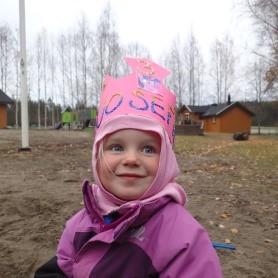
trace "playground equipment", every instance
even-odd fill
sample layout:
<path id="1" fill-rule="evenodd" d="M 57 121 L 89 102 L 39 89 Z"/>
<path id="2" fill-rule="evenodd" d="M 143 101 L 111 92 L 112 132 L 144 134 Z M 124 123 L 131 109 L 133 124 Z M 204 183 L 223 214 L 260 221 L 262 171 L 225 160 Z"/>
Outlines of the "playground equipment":
<path id="1" fill-rule="evenodd" d="M 61 122 L 58 123 L 55 128 L 58 129 L 65 127 L 76 129 L 82 129 L 90 126 L 94 126 L 96 122 L 96 108 L 90 108 L 73 111 L 70 107 L 68 107 L 62 111 L 61 116 Z"/>

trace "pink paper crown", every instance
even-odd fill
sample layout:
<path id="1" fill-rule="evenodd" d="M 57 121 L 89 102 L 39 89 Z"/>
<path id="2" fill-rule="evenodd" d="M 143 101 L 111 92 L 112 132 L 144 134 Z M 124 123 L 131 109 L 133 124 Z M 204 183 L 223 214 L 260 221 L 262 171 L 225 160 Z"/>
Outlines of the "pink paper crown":
<path id="1" fill-rule="evenodd" d="M 174 133 L 175 113 L 176 99 L 175 95 L 162 83 L 165 78 L 170 72 L 162 67 L 146 59 L 129 58 L 125 58 L 126 61 L 132 69 L 132 73 L 117 79 L 115 79 L 110 76 L 105 77 L 104 87 L 101 95 L 96 126 L 97 129 L 110 119 L 119 115 L 139 115 L 151 118 L 159 122 L 164 127 L 172 144 L 174 140 Z"/>

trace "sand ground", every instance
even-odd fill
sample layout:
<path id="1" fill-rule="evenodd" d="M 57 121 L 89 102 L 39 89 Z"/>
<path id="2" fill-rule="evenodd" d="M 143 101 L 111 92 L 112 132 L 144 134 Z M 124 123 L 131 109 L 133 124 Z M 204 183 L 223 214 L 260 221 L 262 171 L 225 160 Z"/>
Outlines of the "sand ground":
<path id="1" fill-rule="evenodd" d="M 252 137 L 246 142 L 234 142 L 229 136 L 215 139 L 214 147 L 208 144 L 190 149 L 178 147 L 177 154 L 182 173 L 178 180 L 185 187 L 189 199 L 187 207 L 196 219 L 206 227 L 212 239 L 221 242 L 232 242 L 237 247 L 236 251 L 218 250 L 225 277 L 230 278 L 272 278 L 277 277 L 278 243 L 277 231 L 278 227 L 278 169 L 277 160 L 265 162 L 263 170 L 261 162 L 265 159 L 264 150 L 269 148 L 278 153 L 278 140 Z M 32 149 L 31 153 L 16 152 L 20 145 L 21 135 L 19 130 L 0 130 L 0 235 L 0 278 L 32 277 L 35 269 L 55 254 L 55 249 L 65 222 L 71 215 L 82 207 L 82 199 L 80 184 L 85 177 L 91 179 L 91 149 L 92 141 L 90 133 L 83 131 L 30 130 L 30 145 Z M 254 148 L 258 146 L 261 160 L 248 159 Z M 238 150 L 246 143 L 246 155 L 239 156 Z M 179 137 L 176 142 L 181 145 L 183 138 Z"/>

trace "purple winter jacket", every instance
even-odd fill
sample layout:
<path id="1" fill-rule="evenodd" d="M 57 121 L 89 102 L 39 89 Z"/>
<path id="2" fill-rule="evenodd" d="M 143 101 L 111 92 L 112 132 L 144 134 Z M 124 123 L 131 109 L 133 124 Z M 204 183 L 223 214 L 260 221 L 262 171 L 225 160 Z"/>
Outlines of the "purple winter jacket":
<path id="1" fill-rule="evenodd" d="M 161 198 L 148 204 L 143 205 L 139 203 L 134 205 L 132 209 L 110 224 L 105 224 L 95 205 L 91 200 L 89 183 L 85 183 L 83 188 L 85 207 L 73 216 L 67 223 L 59 243 L 57 251 L 57 262 L 59 267 L 67 277 L 81 278 L 94 277 L 156 277 L 217 278 L 222 276 L 218 258 L 206 231 L 183 207 L 167 197 Z"/>

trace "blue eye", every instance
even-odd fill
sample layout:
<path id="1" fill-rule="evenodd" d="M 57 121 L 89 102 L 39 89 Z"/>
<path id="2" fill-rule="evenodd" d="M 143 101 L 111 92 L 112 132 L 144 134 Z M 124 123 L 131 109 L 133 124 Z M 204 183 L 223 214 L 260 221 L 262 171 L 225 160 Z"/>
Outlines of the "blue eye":
<path id="1" fill-rule="evenodd" d="M 119 152 L 123 151 L 123 147 L 122 146 L 118 144 L 115 144 L 110 146 L 110 150 L 114 152 Z"/>
<path id="2" fill-rule="evenodd" d="M 146 145 L 148 146 L 144 146 L 143 151 L 143 153 L 147 154 L 151 154 L 156 153 L 156 151 L 154 147 L 150 146 Z"/>

